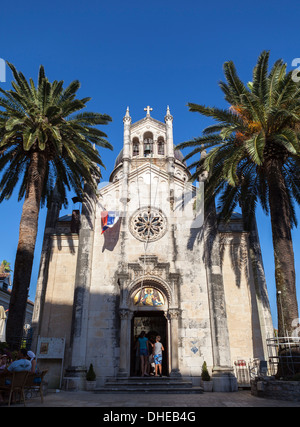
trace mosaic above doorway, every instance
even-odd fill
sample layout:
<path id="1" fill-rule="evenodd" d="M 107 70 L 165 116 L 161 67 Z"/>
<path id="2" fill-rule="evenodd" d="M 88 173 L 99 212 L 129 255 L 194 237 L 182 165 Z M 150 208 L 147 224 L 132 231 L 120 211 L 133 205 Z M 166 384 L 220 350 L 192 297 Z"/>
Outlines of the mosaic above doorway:
<path id="1" fill-rule="evenodd" d="M 156 289 L 147 287 L 142 289 L 136 293 L 134 297 L 133 302 L 135 306 L 151 306 L 153 307 L 160 306 L 164 305 L 164 298 L 161 292 L 160 292 Z"/>

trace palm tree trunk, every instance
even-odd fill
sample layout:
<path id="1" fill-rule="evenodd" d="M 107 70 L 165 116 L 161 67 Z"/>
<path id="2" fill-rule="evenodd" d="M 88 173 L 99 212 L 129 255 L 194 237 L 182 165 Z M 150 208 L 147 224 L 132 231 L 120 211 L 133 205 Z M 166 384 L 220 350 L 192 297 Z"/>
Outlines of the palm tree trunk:
<path id="1" fill-rule="evenodd" d="M 20 345 L 22 337 L 25 318 L 27 301 L 30 284 L 33 261 L 38 225 L 38 221 L 41 197 L 47 162 L 45 156 L 37 152 L 33 152 L 31 156 L 31 160 L 28 173 L 28 182 L 21 218 L 19 232 L 19 239 L 14 268 L 14 273 L 13 284 L 9 308 L 6 331 L 7 341 L 12 349 L 18 349 Z"/>
<path id="2" fill-rule="evenodd" d="M 286 186 L 282 171 L 282 160 L 273 158 L 266 161 L 266 167 L 269 190 L 269 200 L 271 219 L 275 266 L 275 277 L 277 293 L 278 331 L 279 336 L 284 336 L 291 335 L 292 329 L 292 323 L 294 319 L 298 318 L 298 309 L 296 293 L 294 256 L 291 232 L 291 223 L 287 195 Z"/>

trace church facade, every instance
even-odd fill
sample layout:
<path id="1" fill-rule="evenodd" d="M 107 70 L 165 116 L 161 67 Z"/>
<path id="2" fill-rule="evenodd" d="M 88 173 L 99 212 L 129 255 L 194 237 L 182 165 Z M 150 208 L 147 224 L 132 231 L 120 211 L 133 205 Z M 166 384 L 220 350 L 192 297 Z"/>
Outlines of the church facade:
<path id="1" fill-rule="evenodd" d="M 163 356 L 163 376 L 190 378 L 196 386 L 200 381 L 202 364 L 205 360 L 217 391 L 231 391 L 235 389 L 234 362 L 239 359 L 248 360 L 255 358 L 267 360 L 266 338 L 274 335 L 257 230 L 255 226 L 249 233 L 244 230 L 242 215 L 235 214 L 228 224 L 218 223 L 215 208 L 203 206 L 203 194 L 206 176 L 201 177 L 196 186 L 189 182 L 190 174 L 180 152 L 174 149 L 173 134 L 173 118 L 168 107 L 163 123 L 151 117 L 151 109 L 147 107 L 145 117 L 133 124 L 128 108 L 124 118 L 124 146 L 116 161 L 108 186 L 100 186 L 95 197 L 87 187 L 80 214 L 74 211 L 72 216 L 59 217 L 60 206 L 54 197 L 47 216 L 33 319 L 35 344 L 38 337 L 65 338 L 64 376 L 73 378 L 78 388 L 83 388 L 84 373 L 92 362 L 97 378 L 97 386 L 102 387 L 108 378 L 124 378 L 137 375 L 135 340 L 143 329 L 149 338 L 160 335 L 165 349 Z M 49 384 L 58 385 L 60 365 L 56 360 L 42 361 L 49 369 Z M 81 222 L 78 228 L 78 214 Z"/>

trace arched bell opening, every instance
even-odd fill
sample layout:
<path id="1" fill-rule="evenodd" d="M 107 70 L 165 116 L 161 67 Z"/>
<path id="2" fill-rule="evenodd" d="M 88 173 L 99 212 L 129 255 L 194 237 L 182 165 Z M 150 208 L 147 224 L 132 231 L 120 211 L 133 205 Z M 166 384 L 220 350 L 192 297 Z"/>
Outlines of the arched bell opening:
<path id="1" fill-rule="evenodd" d="M 139 144 L 140 146 L 139 140 L 136 136 L 134 139 L 133 137 L 132 146 L 132 156 L 134 157 L 139 156 Z"/>
<path id="2" fill-rule="evenodd" d="M 164 156 L 165 154 L 165 143 L 163 138 L 161 137 L 159 137 L 157 143 L 157 151 L 158 155 L 160 155 Z"/>
<path id="3" fill-rule="evenodd" d="M 143 136 L 144 153 L 144 157 L 150 157 L 153 153 L 153 136 L 152 132 L 146 132 Z"/>

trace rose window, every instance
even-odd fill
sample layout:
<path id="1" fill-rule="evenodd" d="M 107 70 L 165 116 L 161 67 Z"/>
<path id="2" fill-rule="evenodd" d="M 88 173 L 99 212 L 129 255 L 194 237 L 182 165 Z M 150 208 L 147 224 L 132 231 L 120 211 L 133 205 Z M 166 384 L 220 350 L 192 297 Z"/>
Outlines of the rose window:
<path id="1" fill-rule="evenodd" d="M 159 209 L 155 208 L 148 207 L 140 209 L 132 216 L 130 226 L 131 232 L 137 239 L 148 242 L 149 241 L 154 241 L 160 239 L 164 235 L 166 231 L 167 221 L 165 216 Z"/>

